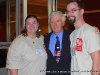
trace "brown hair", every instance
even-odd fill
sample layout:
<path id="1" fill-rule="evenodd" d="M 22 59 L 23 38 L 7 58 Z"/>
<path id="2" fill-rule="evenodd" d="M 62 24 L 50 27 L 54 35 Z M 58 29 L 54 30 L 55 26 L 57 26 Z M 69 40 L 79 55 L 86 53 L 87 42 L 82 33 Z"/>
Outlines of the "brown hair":
<path id="1" fill-rule="evenodd" d="M 77 6 L 81 9 L 84 9 L 85 7 L 84 3 L 80 0 L 68 0 L 66 4 L 66 6 L 71 3 L 74 2 L 75 2 L 79 5 Z"/>
<path id="2" fill-rule="evenodd" d="M 37 17 L 34 15 L 28 15 L 25 20 L 25 27 L 22 31 L 21 33 L 25 38 L 27 35 L 26 23 L 27 19 L 31 18 L 35 18 L 37 21 L 38 22 L 39 22 Z M 40 28 L 38 26 L 38 29 L 36 33 L 36 34 L 39 39 L 40 35 L 40 31 L 39 30 Z"/>

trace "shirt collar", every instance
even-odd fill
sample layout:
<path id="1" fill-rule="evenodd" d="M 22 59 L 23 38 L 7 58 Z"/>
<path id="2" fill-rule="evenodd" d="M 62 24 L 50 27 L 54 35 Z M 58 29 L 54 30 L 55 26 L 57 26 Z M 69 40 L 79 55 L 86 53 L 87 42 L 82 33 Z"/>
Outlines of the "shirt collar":
<path id="1" fill-rule="evenodd" d="M 64 31 L 63 29 L 58 35 L 59 39 L 61 39 L 63 34 L 63 30 Z M 53 31 L 53 36 L 56 40 L 56 36 L 54 32 Z"/>

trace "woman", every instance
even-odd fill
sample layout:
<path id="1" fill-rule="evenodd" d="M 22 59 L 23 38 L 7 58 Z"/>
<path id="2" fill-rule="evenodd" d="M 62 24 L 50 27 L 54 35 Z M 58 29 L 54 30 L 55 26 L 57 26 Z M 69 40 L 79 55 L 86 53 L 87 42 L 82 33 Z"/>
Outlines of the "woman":
<path id="1" fill-rule="evenodd" d="M 39 23 L 37 17 L 34 15 L 30 15 L 26 17 L 25 22 L 25 29 L 23 30 L 21 35 L 20 35 L 16 38 L 14 40 L 9 48 L 7 56 L 7 63 L 6 68 L 8 69 L 9 75 L 45 75 L 46 66 L 46 62 L 47 56 L 46 52 L 43 47 L 43 36 L 40 35 L 39 30 Z"/>

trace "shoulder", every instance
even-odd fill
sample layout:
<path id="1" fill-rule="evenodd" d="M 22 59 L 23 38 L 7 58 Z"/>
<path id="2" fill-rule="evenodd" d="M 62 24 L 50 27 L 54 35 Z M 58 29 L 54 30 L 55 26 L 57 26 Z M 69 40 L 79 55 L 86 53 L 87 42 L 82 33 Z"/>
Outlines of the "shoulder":
<path id="1" fill-rule="evenodd" d="M 96 33 L 96 32 L 93 26 L 91 26 L 88 24 L 87 24 L 84 29 L 84 33 L 88 35 L 92 33 Z"/>
<path id="2" fill-rule="evenodd" d="M 44 43 L 48 43 L 53 32 L 51 32 L 47 34 L 44 38 Z"/>
<path id="3" fill-rule="evenodd" d="M 41 37 L 37 38 L 42 41 L 44 40 L 44 36 L 42 35 L 39 36 Z"/>
<path id="4" fill-rule="evenodd" d="M 25 41 L 25 37 L 21 35 L 20 35 L 16 37 L 11 44 L 14 45 L 20 45 L 24 43 Z"/>
<path id="5" fill-rule="evenodd" d="M 9 48 L 9 50 L 12 50 L 19 51 L 19 52 L 24 49 L 25 45 L 25 37 L 21 35 L 20 35 L 16 37 L 11 44 Z"/>
<path id="6" fill-rule="evenodd" d="M 51 32 L 47 34 L 44 38 L 44 39 L 48 39 L 51 35 L 53 32 Z"/>
<path id="7" fill-rule="evenodd" d="M 72 32 L 72 30 L 64 30 L 64 33 L 68 33 L 70 35 Z"/>
<path id="8" fill-rule="evenodd" d="M 21 35 L 20 35 L 16 37 L 13 42 L 17 41 L 20 42 L 23 40 L 24 40 L 25 37 Z"/>
<path id="9" fill-rule="evenodd" d="M 63 37 L 69 37 L 72 32 L 72 30 L 64 30 L 63 35 Z"/>

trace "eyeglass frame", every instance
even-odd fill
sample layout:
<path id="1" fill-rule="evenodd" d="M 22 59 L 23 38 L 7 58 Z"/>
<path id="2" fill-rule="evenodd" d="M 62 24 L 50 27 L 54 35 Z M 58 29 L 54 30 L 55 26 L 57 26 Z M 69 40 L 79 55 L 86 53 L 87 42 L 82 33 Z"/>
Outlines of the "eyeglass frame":
<path id="1" fill-rule="evenodd" d="M 70 12 L 73 13 L 78 10 L 82 10 L 80 9 L 71 9 L 70 11 L 66 10 L 65 13 L 65 14 L 69 14 Z"/>
<path id="2" fill-rule="evenodd" d="M 39 22 L 33 21 L 35 22 L 26 22 L 26 25 L 35 25 Z"/>

